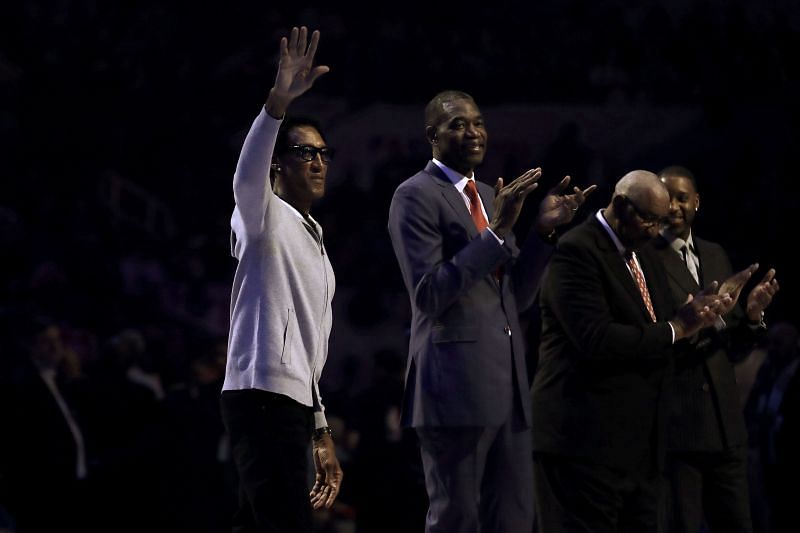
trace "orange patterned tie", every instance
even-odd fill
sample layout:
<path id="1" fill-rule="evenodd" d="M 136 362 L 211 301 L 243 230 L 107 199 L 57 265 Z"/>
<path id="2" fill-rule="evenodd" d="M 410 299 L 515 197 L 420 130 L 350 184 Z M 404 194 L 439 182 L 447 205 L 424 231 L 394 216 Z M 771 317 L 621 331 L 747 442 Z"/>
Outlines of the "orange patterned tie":
<path id="1" fill-rule="evenodd" d="M 643 274 L 636 261 L 633 252 L 630 252 L 630 255 L 626 254 L 627 258 L 627 263 L 634 277 L 637 286 L 644 302 L 647 310 L 653 322 L 657 321 L 651 299 L 645 281 Z"/>

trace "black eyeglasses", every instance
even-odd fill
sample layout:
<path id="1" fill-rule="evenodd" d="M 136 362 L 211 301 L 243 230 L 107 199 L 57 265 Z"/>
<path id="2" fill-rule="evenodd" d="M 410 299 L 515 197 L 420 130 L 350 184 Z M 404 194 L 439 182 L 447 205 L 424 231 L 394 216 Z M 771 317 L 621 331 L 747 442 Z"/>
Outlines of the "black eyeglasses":
<path id="1" fill-rule="evenodd" d="M 659 216 L 642 210 L 628 197 L 624 195 L 624 198 L 634 211 L 637 217 L 641 220 L 644 225 L 652 226 L 653 225 L 667 225 L 669 221 L 668 217 Z"/>
<path id="2" fill-rule="evenodd" d="M 304 161 L 308 162 L 314 160 L 317 156 L 319 154 L 323 162 L 327 164 L 333 160 L 335 153 L 335 149 L 328 147 L 318 148 L 308 145 L 290 145 L 285 151 L 290 152 Z"/>

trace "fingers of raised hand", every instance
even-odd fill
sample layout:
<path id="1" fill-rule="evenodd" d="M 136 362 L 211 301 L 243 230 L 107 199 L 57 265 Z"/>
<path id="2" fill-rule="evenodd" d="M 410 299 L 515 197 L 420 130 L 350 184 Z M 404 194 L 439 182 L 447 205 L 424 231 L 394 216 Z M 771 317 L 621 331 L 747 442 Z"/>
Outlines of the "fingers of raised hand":
<path id="1" fill-rule="evenodd" d="M 305 55 L 307 44 L 307 35 L 308 31 L 306 26 L 301 26 L 299 29 L 296 41 L 295 42 L 295 54 L 299 56 Z M 294 27 L 292 33 L 294 36 Z"/>
<path id="2" fill-rule="evenodd" d="M 538 168 L 530 169 L 517 178 L 512 185 L 516 184 L 520 187 L 527 187 L 537 182 L 541 176 L 541 169 L 537 167 Z"/>
<path id="3" fill-rule="evenodd" d="M 298 27 L 293 27 L 286 43 L 286 52 L 298 58 L 306 58 L 312 61 L 316 52 L 320 36 L 319 30 L 312 31 L 310 44 L 308 38 L 308 28 L 304 26 Z M 281 42 L 281 52 L 284 52 L 284 38 Z"/>
<path id="4" fill-rule="evenodd" d="M 287 56 L 288 56 L 288 50 L 289 46 L 287 37 L 282 37 L 280 41 L 280 56 L 282 60 Z"/>
<path id="5" fill-rule="evenodd" d="M 574 187 L 574 194 L 566 195 L 558 197 L 561 201 L 561 205 L 566 208 L 575 213 L 583 202 L 582 193 L 578 187 Z"/>
<path id="6" fill-rule="evenodd" d="M 528 170 L 510 184 L 504 187 L 500 181 L 501 177 L 498 181 L 501 190 L 505 192 L 505 194 L 513 198 L 523 198 L 538 187 L 538 183 L 537 182 L 541 175 L 541 169 L 537 168 Z"/>
<path id="7" fill-rule="evenodd" d="M 550 194 L 558 194 L 565 190 L 571 179 L 570 175 L 566 175 L 563 179 L 550 190 Z"/>
<path id="8" fill-rule="evenodd" d="M 572 188 L 574 189 L 572 194 L 562 196 L 564 202 L 564 206 L 570 209 L 574 214 L 586 200 L 587 196 L 593 192 L 596 188 L 595 184 L 583 190 L 576 186 Z M 565 179 L 566 180 L 570 179 L 568 175 Z M 565 183 L 563 179 L 561 183 Z"/>
<path id="9" fill-rule="evenodd" d="M 771 299 L 774 294 L 779 290 L 779 286 L 778 281 L 774 279 L 768 282 L 762 282 L 755 290 L 759 288 L 763 289 L 758 291 L 758 295 L 767 297 Z"/>
<path id="10" fill-rule="evenodd" d="M 316 52 L 319 41 L 320 36 L 320 32 L 316 29 L 312 34 L 310 43 L 306 52 L 307 57 L 308 56 L 309 60 L 313 60 Z"/>
<path id="11" fill-rule="evenodd" d="M 780 289 L 779 285 L 777 280 L 773 280 L 770 284 L 770 294 L 773 295 Z"/>
<path id="12" fill-rule="evenodd" d="M 495 195 L 499 194 L 504 185 L 504 181 L 502 177 L 498 177 L 494 187 Z"/>

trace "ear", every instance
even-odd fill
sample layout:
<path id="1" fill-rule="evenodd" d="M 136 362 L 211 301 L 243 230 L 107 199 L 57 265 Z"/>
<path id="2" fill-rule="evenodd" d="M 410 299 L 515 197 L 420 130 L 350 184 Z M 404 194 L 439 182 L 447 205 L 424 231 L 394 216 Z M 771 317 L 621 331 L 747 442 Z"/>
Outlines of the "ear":
<path id="1" fill-rule="evenodd" d="M 619 195 L 612 197 L 612 206 L 614 215 L 617 220 L 621 224 L 625 224 L 630 223 L 631 217 L 627 208 L 627 198 L 623 195 Z"/>
<path id="2" fill-rule="evenodd" d="M 271 172 L 273 174 L 279 173 L 282 170 L 280 165 L 277 159 L 273 159 L 273 160 L 270 166 Z"/>
<path id="3" fill-rule="evenodd" d="M 626 200 L 625 196 L 621 195 L 617 195 L 612 198 L 612 203 L 615 215 L 616 214 L 618 218 L 625 210 L 626 204 Z"/>
<path id="4" fill-rule="evenodd" d="M 696 212 L 697 211 L 699 210 L 700 202 L 700 195 L 698 194 L 696 194 L 695 200 L 695 204 L 694 208 Z"/>
<path id="5" fill-rule="evenodd" d="M 430 144 L 434 145 L 438 144 L 438 138 L 435 126 L 427 126 L 425 130 L 426 136 Z"/>

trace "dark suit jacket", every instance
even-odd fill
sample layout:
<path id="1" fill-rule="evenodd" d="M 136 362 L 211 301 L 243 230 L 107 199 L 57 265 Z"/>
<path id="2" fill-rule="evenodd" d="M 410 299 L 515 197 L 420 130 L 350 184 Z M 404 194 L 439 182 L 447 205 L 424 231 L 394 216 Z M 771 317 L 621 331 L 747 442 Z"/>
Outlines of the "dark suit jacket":
<path id="1" fill-rule="evenodd" d="M 0 485 L 6 484 L 9 510 L 16 520 L 19 531 L 86 531 L 79 525 L 82 508 L 76 470 L 77 453 L 76 444 L 67 422 L 56 400 L 34 365 L 26 360 L 15 371 L 9 383 L 4 383 L 0 395 L 0 421 L 4 430 L 0 447 Z M 70 387 L 63 387 L 60 392 L 67 403 L 72 399 Z M 81 420 L 75 415 L 78 424 Z"/>
<path id="2" fill-rule="evenodd" d="M 412 314 L 409 355 L 403 404 L 403 423 L 412 427 L 481 426 L 500 425 L 509 418 L 515 387 L 526 423 L 530 425 L 529 385 L 522 334 L 517 312 L 531 305 L 540 275 L 551 247 L 532 236 L 520 252 L 510 233 L 502 246 L 487 229 L 479 235 L 463 198 L 450 181 L 432 161 L 425 169 L 402 183 L 395 192 L 390 209 L 388 226 L 393 246 L 411 302 Z M 490 221 L 493 213 L 493 188 L 478 181 L 477 187 Z M 502 283 L 493 274 L 501 264 L 503 268 Z"/>
<path id="3" fill-rule="evenodd" d="M 744 347 L 755 340 L 755 332 L 747 326 L 742 309 L 737 305 L 724 319 L 727 327 L 719 332 L 710 327 L 701 333 L 696 343 L 686 345 L 675 360 L 675 375 L 668 383 L 667 394 L 668 416 L 667 445 L 670 451 L 711 451 L 746 444 L 746 431 L 731 359 L 733 346 Z M 701 289 L 689 273 L 681 257 L 672 249 L 664 238 L 658 237 L 651 245 L 667 270 L 671 295 L 676 305 L 686 301 L 688 294 L 694 294 Z M 699 258 L 701 283 L 705 287 L 713 281 L 722 282 L 733 273 L 728 255 L 718 244 L 701 239 L 694 235 L 695 252 Z"/>
<path id="4" fill-rule="evenodd" d="M 649 318 L 641 296 L 620 254 L 602 225 L 593 216 L 560 238 L 543 280 L 540 298 L 542 325 L 539 366 L 535 377 L 533 394 L 534 450 L 583 460 L 629 471 L 639 467 L 643 461 L 662 458 L 660 395 L 672 352 L 672 333 L 667 321 L 674 313 L 663 266 L 646 250 L 637 252 L 658 321 L 654 324 Z"/>
<path id="5" fill-rule="evenodd" d="M 77 448 L 69 426 L 55 398 L 33 364 L 25 361 L 15 374 L 14 380 L 4 392 L 4 399 L 9 403 L 4 406 L 4 417 L 7 423 L 8 435 L 4 438 L 10 457 L 8 464 L 9 476 L 13 483 L 40 488 L 43 478 L 53 484 L 70 482 L 76 479 Z M 62 390 L 62 394 L 68 402 L 69 392 Z"/>

